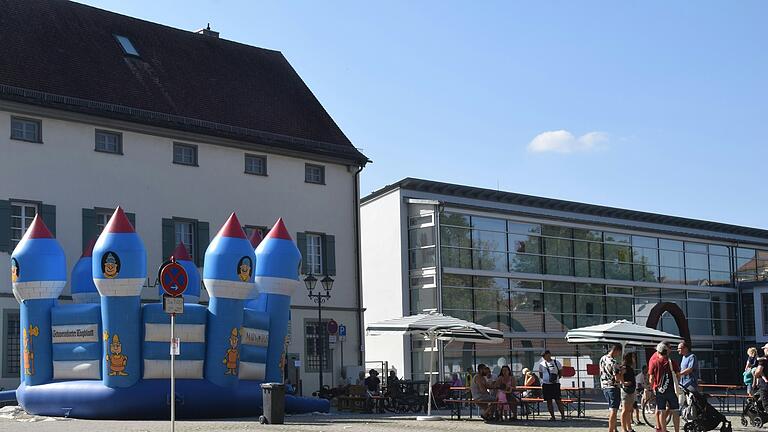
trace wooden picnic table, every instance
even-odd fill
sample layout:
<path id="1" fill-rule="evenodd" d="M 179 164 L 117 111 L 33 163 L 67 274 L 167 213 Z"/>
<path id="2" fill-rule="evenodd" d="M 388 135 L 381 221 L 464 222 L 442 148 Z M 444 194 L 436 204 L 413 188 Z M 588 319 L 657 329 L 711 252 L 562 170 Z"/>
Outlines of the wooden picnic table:
<path id="1" fill-rule="evenodd" d="M 729 399 L 734 399 L 734 409 L 737 409 L 737 401 L 736 403 L 737 396 L 736 391 L 745 387 L 744 385 L 726 384 L 699 384 L 698 387 L 702 390 L 708 389 L 715 390 L 721 390 L 725 393 L 707 393 L 708 396 L 716 398 L 720 404 L 720 408 L 730 412 L 730 404 Z"/>

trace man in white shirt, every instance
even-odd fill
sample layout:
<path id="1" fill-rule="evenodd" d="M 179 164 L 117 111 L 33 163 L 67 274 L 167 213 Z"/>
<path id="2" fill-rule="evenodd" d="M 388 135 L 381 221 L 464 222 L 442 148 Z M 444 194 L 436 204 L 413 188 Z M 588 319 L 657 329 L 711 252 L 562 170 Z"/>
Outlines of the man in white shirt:
<path id="1" fill-rule="evenodd" d="M 553 400 L 556 402 L 561 415 L 561 420 L 565 421 L 564 407 L 561 401 L 561 390 L 559 380 L 561 373 L 562 365 L 559 361 L 552 359 L 550 351 L 548 349 L 542 353 L 542 359 L 537 366 L 537 371 L 541 378 L 543 398 L 546 402 L 552 421 L 556 420 L 554 412 Z"/>

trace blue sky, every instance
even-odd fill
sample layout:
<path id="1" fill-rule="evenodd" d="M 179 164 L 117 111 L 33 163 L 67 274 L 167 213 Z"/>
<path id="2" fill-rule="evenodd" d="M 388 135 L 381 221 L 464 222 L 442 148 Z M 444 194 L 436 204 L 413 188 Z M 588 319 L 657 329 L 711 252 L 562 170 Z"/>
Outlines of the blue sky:
<path id="1" fill-rule="evenodd" d="M 84 3 L 191 31 L 209 23 L 223 38 L 282 51 L 348 137 L 374 162 L 363 171 L 362 195 L 405 177 L 418 177 L 529 194 L 767 228 L 764 192 L 768 109 L 768 2 L 750 1 L 731 2 L 465 1 L 308 2 L 92 0 Z"/>

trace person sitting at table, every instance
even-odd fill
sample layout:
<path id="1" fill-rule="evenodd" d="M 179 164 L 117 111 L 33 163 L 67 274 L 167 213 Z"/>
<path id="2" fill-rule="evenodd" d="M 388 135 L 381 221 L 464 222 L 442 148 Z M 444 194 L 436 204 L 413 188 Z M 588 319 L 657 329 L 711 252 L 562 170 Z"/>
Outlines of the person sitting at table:
<path id="1" fill-rule="evenodd" d="M 485 364 L 480 364 L 477 369 L 478 371 L 472 382 L 471 389 L 472 398 L 474 401 L 487 402 L 492 402 L 496 399 L 490 394 L 489 390 L 494 387 L 487 379 L 490 374 L 490 368 L 486 367 Z M 486 421 L 490 421 L 495 413 L 495 405 L 491 403 L 478 403 L 478 407 L 483 410 L 483 414 L 481 414 L 481 418 Z"/>
<path id="2" fill-rule="evenodd" d="M 499 408 L 503 419 L 506 413 L 506 418 L 513 421 L 517 419 L 517 398 L 512 392 L 516 387 L 516 381 L 508 365 L 501 366 L 500 374 L 496 381 L 497 386 L 499 390 L 497 393 L 497 400 L 499 403 Z"/>
<path id="3" fill-rule="evenodd" d="M 536 387 L 540 386 L 540 381 L 538 377 L 528 368 L 523 368 L 522 372 L 524 379 L 524 387 Z M 522 396 L 526 398 L 534 398 L 538 397 L 540 393 L 538 389 L 530 389 L 523 392 Z"/>
<path id="4" fill-rule="evenodd" d="M 450 382 L 451 387 L 463 387 L 464 384 L 460 378 L 458 373 L 453 373 L 451 377 L 451 384 Z"/>
<path id="5" fill-rule="evenodd" d="M 378 377 L 379 373 L 374 369 L 369 370 L 369 376 L 364 380 L 364 384 L 366 389 L 366 412 L 372 412 L 373 405 L 373 401 L 372 396 L 380 396 L 380 389 L 381 381 Z"/>

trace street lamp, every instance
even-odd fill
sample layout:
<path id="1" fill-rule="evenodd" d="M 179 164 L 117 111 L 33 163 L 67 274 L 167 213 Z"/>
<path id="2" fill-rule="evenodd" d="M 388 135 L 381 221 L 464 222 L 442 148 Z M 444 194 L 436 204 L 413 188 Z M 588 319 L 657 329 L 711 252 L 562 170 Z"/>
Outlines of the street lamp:
<path id="1" fill-rule="evenodd" d="M 318 351 L 319 367 L 319 387 L 321 391 L 323 387 L 323 360 L 322 356 L 324 351 L 323 340 L 322 309 L 322 304 L 330 298 L 330 292 L 335 280 L 326 274 L 321 281 L 322 290 L 318 290 L 316 294 L 314 291 L 318 281 L 311 273 L 304 278 L 304 282 L 308 292 L 308 297 L 318 304 L 318 343 L 317 347 Z"/>

